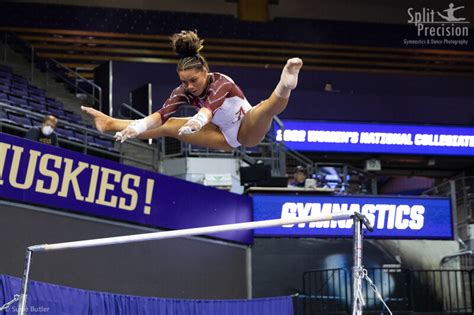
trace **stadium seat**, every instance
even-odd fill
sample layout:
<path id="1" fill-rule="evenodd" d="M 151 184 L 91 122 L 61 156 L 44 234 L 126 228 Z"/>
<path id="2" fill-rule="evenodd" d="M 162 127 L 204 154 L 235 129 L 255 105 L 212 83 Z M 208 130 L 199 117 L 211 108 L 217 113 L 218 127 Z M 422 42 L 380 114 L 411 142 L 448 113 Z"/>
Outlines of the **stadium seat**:
<path id="1" fill-rule="evenodd" d="M 6 93 L 8 93 L 10 90 L 10 88 L 8 84 L 3 84 L 1 81 L 0 84 L 0 91 Z"/>
<path id="2" fill-rule="evenodd" d="M 33 100 L 41 103 L 45 103 L 46 101 L 45 97 L 43 96 L 38 95 L 30 93 L 29 94 L 29 98 Z"/>
<path id="3" fill-rule="evenodd" d="M 11 72 L 0 69 L 0 77 L 4 78 L 8 78 L 10 81 L 12 77 L 13 76 Z"/>
<path id="4" fill-rule="evenodd" d="M 29 85 L 28 87 L 29 93 L 30 94 L 41 96 L 45 97 L 46 91 L 42 89 Z"/>
<path id="5" fill-rule="evenodd" d="M 9 112 L 7 116 L 8 118 L 9 119 L 18 125 L 22 126 L 26 128 L 30 128 L 32 125 L 31 120 L 29 117 L 21 116 Z"/>
<path id="6" fill-rule="evenodd" d="M 8 122 L 10 123 L 12 122 L 8 117 L 7 113 L 5 111 L 1 110 L 0 111 L 0 121 L 4 122 Z"/>
<path id="7" fill-rule="evenodd" d="M 10 94 L 8 97 L 10 101 L 16 105 L 28 105 L 28 101 L 25 99 L 20 97 L 14 96 Z"/>
<path id="8" fill-rule="evenodd" d="M 42 112 L 46 112 L 46 108 L 45 104 L 39 102 L 33 101 L 29 100 L 31 101 L 28 101 L 28 105 L 34 109 L 36 111 Z"/>
<path id="9" fill-rule="evenodd" d="M 114 143 L 110 140 L 105 139 L 97 137 L 95 137 L 94 140 L 97 145 L 107 148 L 112 148 L 114 147 Z"/>
<path id="10" fill-rule="evenodd" d="M 47 112 L 48 112 L 58 118 L 64 118 L 64 111 L 60 109 L 53 107 L 52 107 L 48 105 L 47 108 Z"/>
<path id="11" fill-rule="evenodd" d="M 6 85 L 10 85 L 11 80 L 9 78 L 0 76 L 0 84 Z"/>
<path id="12" fill-rule="evenodd" d="M 59 127 L 56 130 L 59 136 L 70 139 L 71 140 L 80 140 L 76 138 L 74 132 L 71 130 L 66 129 Z"/>
<path id="13" fill-rule="evenodd" d="M 27 97 L 28 95 L 28 91 L 25 89 L 21 89 L 12 85 L 10 87 L 10 93 L 17 96 L 22 97 Z"/>
<path id="14" fill-rule="evenodd" d="M 8 101 L 8 97 L 6 93 L 1 92 L 1 89 L 0 92 L 0 101 Z"/>
<path id="15" fill-rule="evenodd" d="M 28 80 L 21 76 L 16 74 L 13 74 L 12 77 L 12 81 L 18 84 L 28 85 Z"/>
<path id="16" fill-rule="evenodd" d="M 82 121 L 82 117 L 79 115 L 70 111 L 66 110 L 64 110 L 64 117 L 68 120 L 69 120 L 73 122 L 80 122 Z"/>
<path id="17" fill-rule="evenodd" d="M 4 65 L 0 65 L 0 72 L 12 73 L 12 71 L 11 67 Z"/>

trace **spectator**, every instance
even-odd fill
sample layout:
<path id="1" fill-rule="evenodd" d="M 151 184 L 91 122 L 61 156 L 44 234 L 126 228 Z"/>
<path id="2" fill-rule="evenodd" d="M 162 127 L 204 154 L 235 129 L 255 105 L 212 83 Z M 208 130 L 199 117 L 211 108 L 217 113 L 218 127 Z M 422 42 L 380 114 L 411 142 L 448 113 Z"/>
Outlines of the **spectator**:
<path id="1" fill-rule="evenodd" d="M 51 115 L 48 115 L 43 118 L 43 121 L 41 127 L 33 127 L 26 133 L 25 138 L 31 140 L 39 142 L 44 144 L 48 144 L 58 146 L 58 140 L 57 135 L 54 131 L 56 128 L 58 121 L 56 117 Z"/>
<path id="2" fill-rule="evenodd" d="M 305 187 L 305 182 L 307 178 L 307 172 L 306 168 L 300 165 L 296 167 L 293 177 L 293 182 L 292 180 L 289 184 L 289 187 Z"/>

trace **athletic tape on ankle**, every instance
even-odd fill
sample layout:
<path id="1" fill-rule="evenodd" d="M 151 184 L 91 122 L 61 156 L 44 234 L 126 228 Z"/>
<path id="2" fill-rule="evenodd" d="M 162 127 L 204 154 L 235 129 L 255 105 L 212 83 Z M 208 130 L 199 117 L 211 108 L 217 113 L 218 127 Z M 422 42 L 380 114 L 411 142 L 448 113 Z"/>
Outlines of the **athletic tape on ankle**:
<path id="1" fill-rule="evenodd" d="M 287 88 L 282 84 L 284 83 L 279 82 L 274 91 L 277 96 L 281 98 L 289 98 L 289 97 L 291 93 L 291 89 Z"/>

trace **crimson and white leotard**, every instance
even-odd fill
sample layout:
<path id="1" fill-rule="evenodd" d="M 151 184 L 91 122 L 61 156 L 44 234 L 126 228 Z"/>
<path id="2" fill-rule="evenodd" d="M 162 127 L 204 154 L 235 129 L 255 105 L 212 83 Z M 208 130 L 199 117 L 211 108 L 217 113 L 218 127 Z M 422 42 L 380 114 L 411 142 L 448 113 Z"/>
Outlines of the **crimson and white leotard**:
<path id="1" fill-rule="evenodd" d="M 196 110 L 205 107 L 211 110 L 212 114 L 212 118 L 211 122 L 218 126 L 222 132 L 229 145 L 233 147 L 237 147 L 241 145 L 238 141 L 237 138 L 242 118 L 252 107 L 246 99 L 243 93 L 230 77 L 220 73 L 209 73 L 209 81 L 207 89 L 204 96 L 200 97 L 196 97 L 186 90 L 183 84 L 173 90 L 170 96 L 159 111 L 161 115 L 163 124 L 182 105 L 189 104 L 196 108 Z"/>

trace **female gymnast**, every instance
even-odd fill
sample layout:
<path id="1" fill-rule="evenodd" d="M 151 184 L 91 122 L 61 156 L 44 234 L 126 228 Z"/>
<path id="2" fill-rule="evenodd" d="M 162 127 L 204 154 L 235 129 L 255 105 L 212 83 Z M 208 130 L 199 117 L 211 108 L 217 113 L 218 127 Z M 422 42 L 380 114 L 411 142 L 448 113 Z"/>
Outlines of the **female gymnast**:
<path id="1" fill-rule="evenodd" d="M 240 89 L 231 78 L 223 74 L 209 71 L 207 60 L 199 53 L 203 47 L 203 42 L 194 31 L 183 31 L 171 36 L 172 47 L 179 57 L 177 72 L 182 84 L 172 91 L 171 95 L 160 110 L 142 119 L 132 121 L 113 118 L 102 113 L 90 107 L 81 107 L 92 118 L 98 131 L 103 132 L 116 132 L 115 137 L 117 141 L 124 141 L 129 138 L 147 139 L 165 136 L 172 137 L 190 144 L 221 150 L 231 150 L 241 145 L 251 147 L 260 143 L 270 129 L 273 117 L 279 114 L 286 108 L 291 91 L 297 86 L 298 74 L 303 64 L 302 60 L 298 58 L 289 59 L 283 69 L 280 80 L 270 97 L 253 107 L 249 103 Z M 191 104 L 199 112 L 191 118 L 174 118 L 170 117 L 183 104 Z"/>

